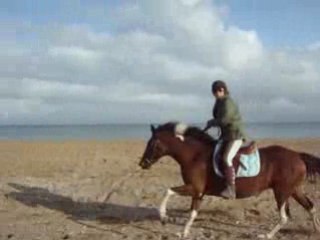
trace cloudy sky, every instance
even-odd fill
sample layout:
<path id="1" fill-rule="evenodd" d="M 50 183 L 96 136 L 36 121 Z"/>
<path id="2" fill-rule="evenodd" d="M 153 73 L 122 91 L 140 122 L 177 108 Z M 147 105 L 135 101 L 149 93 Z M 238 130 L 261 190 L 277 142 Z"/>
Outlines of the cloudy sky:
<path id="1" fill-rule="evenodd" d="M 205 122 L 211 115 L 211 110 L 214 100 L 209 92 L 213 79 L 224 79 L 229 84 L 233 98 L 239 103 L 243 116 L 247 122 L 264 121 L 320 121 L 320 18 L 318 12 L 320 1 L 314 0 L 240 0 L 90 0 L 25 0 L 2 0 L 0 4 L 0 124 L 55 124 L 164 122 L 170 120 L 180 120 L 186 122 Z"/>

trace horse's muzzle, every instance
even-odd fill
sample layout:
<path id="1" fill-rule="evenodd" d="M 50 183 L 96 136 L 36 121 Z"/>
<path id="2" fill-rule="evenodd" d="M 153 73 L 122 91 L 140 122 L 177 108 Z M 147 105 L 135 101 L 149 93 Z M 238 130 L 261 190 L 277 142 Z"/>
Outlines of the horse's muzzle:
<path id="1" fill-rule="evenodd" d="M 150 167 L 150 165 L 144 162 L 140 162 L 139 165 L 142 169 L 149 169 Z"/>

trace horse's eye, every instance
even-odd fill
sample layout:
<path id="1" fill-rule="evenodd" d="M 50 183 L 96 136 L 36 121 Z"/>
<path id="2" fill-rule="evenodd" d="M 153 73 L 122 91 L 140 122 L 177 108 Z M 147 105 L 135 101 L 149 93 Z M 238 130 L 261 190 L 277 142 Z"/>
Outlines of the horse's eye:
<path id="1" fill-rule="evenodd" d="M 154 144 L 154 149 L 157 150 L 161 150 L 161 146 L 160 141 L 156 141 Z"/>

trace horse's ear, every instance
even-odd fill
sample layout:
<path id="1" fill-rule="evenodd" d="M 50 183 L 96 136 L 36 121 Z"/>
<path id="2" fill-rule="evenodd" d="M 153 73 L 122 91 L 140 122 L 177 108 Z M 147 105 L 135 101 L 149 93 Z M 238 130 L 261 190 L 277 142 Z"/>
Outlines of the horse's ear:
<path id="1" fill-rule="evenodd" d="M 151 123 L 150 128 L 153 135 L 155 133 L 155 129 L 154 125 L 153 126 Z"/>

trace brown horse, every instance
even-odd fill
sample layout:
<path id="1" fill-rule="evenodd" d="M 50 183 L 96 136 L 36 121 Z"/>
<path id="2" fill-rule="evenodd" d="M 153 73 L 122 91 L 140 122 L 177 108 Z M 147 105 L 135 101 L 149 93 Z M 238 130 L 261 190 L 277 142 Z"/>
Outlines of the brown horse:
<path id="1" fill-rule="evenodd" d="M 225 188 L 225 180 L 214 173 L 212 164 L 212 156 L 214 147 L 217 142 L 209 135 L 198 128 L 194 127 L 189 127 L 183 128 L 181 124 L 171 122 L 159 126 L 158 128 L 151 126 L 152 136 L 148 142 L 142 158 L 139 164 L 143 169 L 148 169 L 163 156 L 170 156 L 177 161 L 181 169 L 181 174 L 185 185 L 171 188 L 167 190 L 167 194 L 163 200 L 159 210 L 161 221 L 165 222 L 167 218 L 166 211 L 166 206 L 170 196 L 174 194 L 192 197 L 191 212 L 190 218 L 186 224 L 180 237 L 184 238 L 188 236 L 192 224 L 198 213 L 199 207 L 204 195 L 220 196 L 221 191 Z M 249 178 L 236 178 L 236 190 L 237 198 L 243 198 L 257 195 L 267 189 L 272 189 L 280 212 L 280 222 L 267 234 L 258 235 L 259 237 L 270 239 L 279 231 L 281 227 L 287 223 L 289 212 L 288 200 L 291 196 L 308 211 L 313 219 L 315 229 L 320 232 L 320 222 L 316 215 L 316 210 L 313 203 L 303 192 L 301 187 L 307 175 L 313 177 L 320 173 L 320 159 L 309 154 L 296 152 L 280 146 L 270 146 L 259 149 L 261 161 L 261 170 L 258 176 Z M 183 137 L 176 133 L 184 129 Z"/>

